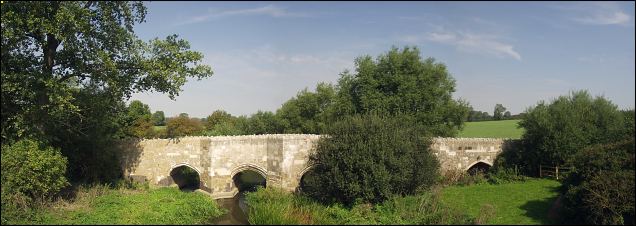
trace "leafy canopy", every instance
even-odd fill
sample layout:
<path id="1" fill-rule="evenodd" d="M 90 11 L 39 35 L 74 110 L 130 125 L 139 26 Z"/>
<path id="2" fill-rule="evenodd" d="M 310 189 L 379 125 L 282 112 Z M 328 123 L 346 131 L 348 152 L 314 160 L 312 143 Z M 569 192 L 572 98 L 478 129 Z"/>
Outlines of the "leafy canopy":
<path id="1" fill-rule="evenodd" d="M 2 140 L 14 140 L 20 137 L 31 135 L 48 139 L 52 132 L 46 130 L 47 124 L 70 115 L 88 117 L 76 99 L 79 91 L 86 90 L 95 93 L 107 93 L 100 97 L 118 100 L 130 97 L 133 92 L 156 91 L 166 93 L 173 99 L 178 94 L 187 77 L 204 78 L 213 75 L 210 66 L 199 64 L 204 57 L 201 53 L 189 50 L 190 46 L 187 41 L 179 39 L 177 35 L 171 35 L 163 39 L 156 38 L 146 42 L 139 39 L 132 30 L 134 25 L 145 21 L 147 11 L 142 2 L 104 2 L 100 1 L 56 2 L 20 2 L 10 1 L 2 5 Z M 82 132 L 70 127 L 66 129 Z"/>

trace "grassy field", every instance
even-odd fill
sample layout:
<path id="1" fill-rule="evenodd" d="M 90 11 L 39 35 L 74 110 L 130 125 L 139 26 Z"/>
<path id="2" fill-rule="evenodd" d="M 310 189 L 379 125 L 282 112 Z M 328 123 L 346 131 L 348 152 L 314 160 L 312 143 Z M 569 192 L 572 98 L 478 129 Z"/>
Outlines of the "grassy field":
<path id="1" fill-rule="evenodd" d="M 491 205 L 494 210 L 494 217 L 484 223 L 489 224 L 551 224 L 556 223 L 547 218 L 548 211 L 558 195 L 557 188 L 561 184 L 555 180 L 541 179 L 532 179 L 525 182 L 495 185 L 489 184 L 481 184 L 462 187 L 463 186 L 453 186 L 443 189 L 442 194 L 442 202 L 448 205 L 466 210 L 469 215 L 474 216 L 479 216 L 481 205 Z"/>
<path id="2" fill-rule="evenodd" d="M 340 224 L 344 225 L 359 224 L 549 224 L 556 223 L 548 219 L 548 213 L 558 194 L 556 190 L 560 183 L 554 180 L 540 179 L 529 179 L 528 181 L 494 185 L 488 183 L 466 186 L 450 186 L 431 192 L 391 199 L 374 206 L 362 204 L 347 208 L 338 205 L 328 206 L 323 205 L 304 197 L 271 188 L 261 189 L 256 192 L 246 194 L 250 207 L 249 220 L 251 224 Z"/>
<path id="3" fill-rule="evenodd" d="M 469 137 L 492 138 L 511 138 L 516 139 L 520 138 L 524 131 L 522 128 L 517 128 L 517 123 L 521 120 L 503 120 L 501 121 L 494 121 L 472 122 L 467 122 L 463 130 L 459 132 L 459 137 Z"/>
<path id="4" fill-rule="evenodd" d="M 224 213 L 219 207 L 216 202 L 207 195 L 196 192 L 183 192 L 174 187 L 145 190 L 136 190 L 114 189 L 99 186 L 80 191 L 75 199 L 71 201 L 58 201 L 47 207 L 42 207 L 33 213 L 33 219 L 17 219 L 9 224 L 199 224 L 206 223 Z"/>
<path id="5" fill-rule="evenodd" d="M 155 132 L 158 131 L 162 130 L 166 130 L 166 126 L 154 126 L 153 128 Z"/>

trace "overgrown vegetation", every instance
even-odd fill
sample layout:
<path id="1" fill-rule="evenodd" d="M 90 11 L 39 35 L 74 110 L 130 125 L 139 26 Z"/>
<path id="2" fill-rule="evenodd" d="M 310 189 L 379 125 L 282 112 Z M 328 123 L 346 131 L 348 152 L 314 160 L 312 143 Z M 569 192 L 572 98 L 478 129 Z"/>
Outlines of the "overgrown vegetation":
<path id="1" fill-rule="evenodd" d="M 424 132 L 414 125 L 414 119 L 407 116 L 384 117 L 372 114 L 347 118 L 336 123 L 330 128 L 328 137 L 323 138 L 318 142 L 316 152 L 311 154 L 309 158 L 309 164 L 316 165 L 312 171 L 313 175 L 306 182 L 308 189 L 303 191 L 311 196 L 326 203 L 339 202 L 349 206 L 357 202 L 363 202 L 380 203 L 395 195 L 405 195 L 414 194 L 417 189 L 426 189 L 433 185 L 438 175 L 439 164 L 436 157 L 432 154 L 429 148 L 429 140 L 422 136 Z"/>
<path id="2" fill-rule="evenodd" d="M 573 219 L 572 223 L 591 224 L 634 224 L 634 205 L 635 201 L 634 194 L 635 187 L 634 178 L 636 165 L 634 160 L 635 152 L 634 138 L 617 143 L 596 145 L 585 149 L 574 155 L 569 162 L 573 169 L 564 181 L 562 190 L 565 194 L 564 199 L 565 212 L 569 219 Z"/>
<path id="3" fill-rule="evenodd" d="M 249 206 L 249 224 L 266 224 L 271 225 L 280 224 L 284 225 L 295 224 L 321 224 L 338 225 L 383 224 L 469 224 L 478 223 L 476 218 L 467 216 L 459 209 L 450 208 L 440 202 L 439 197 L 436 193 L 427 193 L 403 197 L 393 197 L 377 205 L 363 204 L 358 204 L 348 208 L 340 204 L 324 205 L 304 196 L 296 195 L 274 188 L 260 189 L 256 192 L 247 193 L 247 199 Z M 486 219 L 488 216 L 479 216 Z"/>
<path id="4" fill-rule="evenodd" d="M 214 200 L 210 199 L 208 195 L 197 192 L 182 192 L 175 188 L 145 189 L 128 189 L 97 185 L 89 187 L 79 187 L 72 197 L 58 200 L 45 206 L 41 206 L 34 209 L 30 209 L 26 218 L 5 218 L 3 211 L 3 224 L 201 224 L 206 223 L 224 213 L 218 206 Z"/>
<path id="5" fill-rule="evenodd" d="M 628 124 L 628 120 L 615 104 L 603 97 L 593 97 L 586 91 L 576 91 L 567 96 L 560 96 L 548 104 L 541 101 L 535 106 L 528 109 L 519 125 L 524 128 L 525 132 L 522 137 L 526 149 L 517 160 L 507 159 L 510 163 L 514 161 L 518 164 L 527 166 L 526 173 L 530 175 L 537 175 L 539 164 L 552 166 L 563 165 L 574 155 L 589 145 L 617 142 L 634 136 L 634 125 L 633 120 Z"/>

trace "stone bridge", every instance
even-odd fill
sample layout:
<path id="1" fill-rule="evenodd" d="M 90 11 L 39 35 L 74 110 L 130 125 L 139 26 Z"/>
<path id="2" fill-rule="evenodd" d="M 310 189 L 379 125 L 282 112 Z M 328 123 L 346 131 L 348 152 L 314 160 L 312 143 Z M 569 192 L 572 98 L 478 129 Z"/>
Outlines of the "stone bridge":
<path id="1" fill-rule="evenodd" d="M 266 186 L 279 187 L 292 192 L 298 187 L 303 175 L 311 167 L 307 165 L 308 155 L 315 147 L 320 135 L 290 134 L 268 135 L 227 136 L 211 137 L 189 137 L 170 139 L 131 140 L 120 143 L 123 153 L 122 164 L 125 176 L 138 180 L 148 181 L 152 185 L 167 186 L 175 183 L 170 173 L 177 167 L 186 166 L 195 170 L 199 176 L 201 189 L 210 193 L 213 198 L 229 198 L 234 196 L 238 191 L 233 179 L 238 173 L 249 170 L 259 174 L 266 180 Z M 474 166 L 491 167 L 497 154 L 501 152 L 504 139 L 474 138 L 435 138 L 432 147 L 435 154 L 439 159 L 442 171 L 451 170 L 467 170 Z"/>

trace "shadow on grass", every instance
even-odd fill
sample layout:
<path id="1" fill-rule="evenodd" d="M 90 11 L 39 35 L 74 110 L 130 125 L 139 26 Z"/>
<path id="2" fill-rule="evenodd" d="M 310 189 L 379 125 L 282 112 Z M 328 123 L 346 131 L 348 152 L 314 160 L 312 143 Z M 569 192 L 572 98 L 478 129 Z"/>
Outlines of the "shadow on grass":
<path id="1" fill-rule="evenodd" d="M 528 202 L 521 206 L 521 208 L 527 212 L 524 215 L 537 221 L 541 224 L 561 224 L 560 213 L 560 199 L 557 197 L 552 197 L 541 200 L 533 200 Z M 554 192 L 558 194 L 558 187 L 554 187 L 556 188 L 551 188 L 551 192 Z"/>

